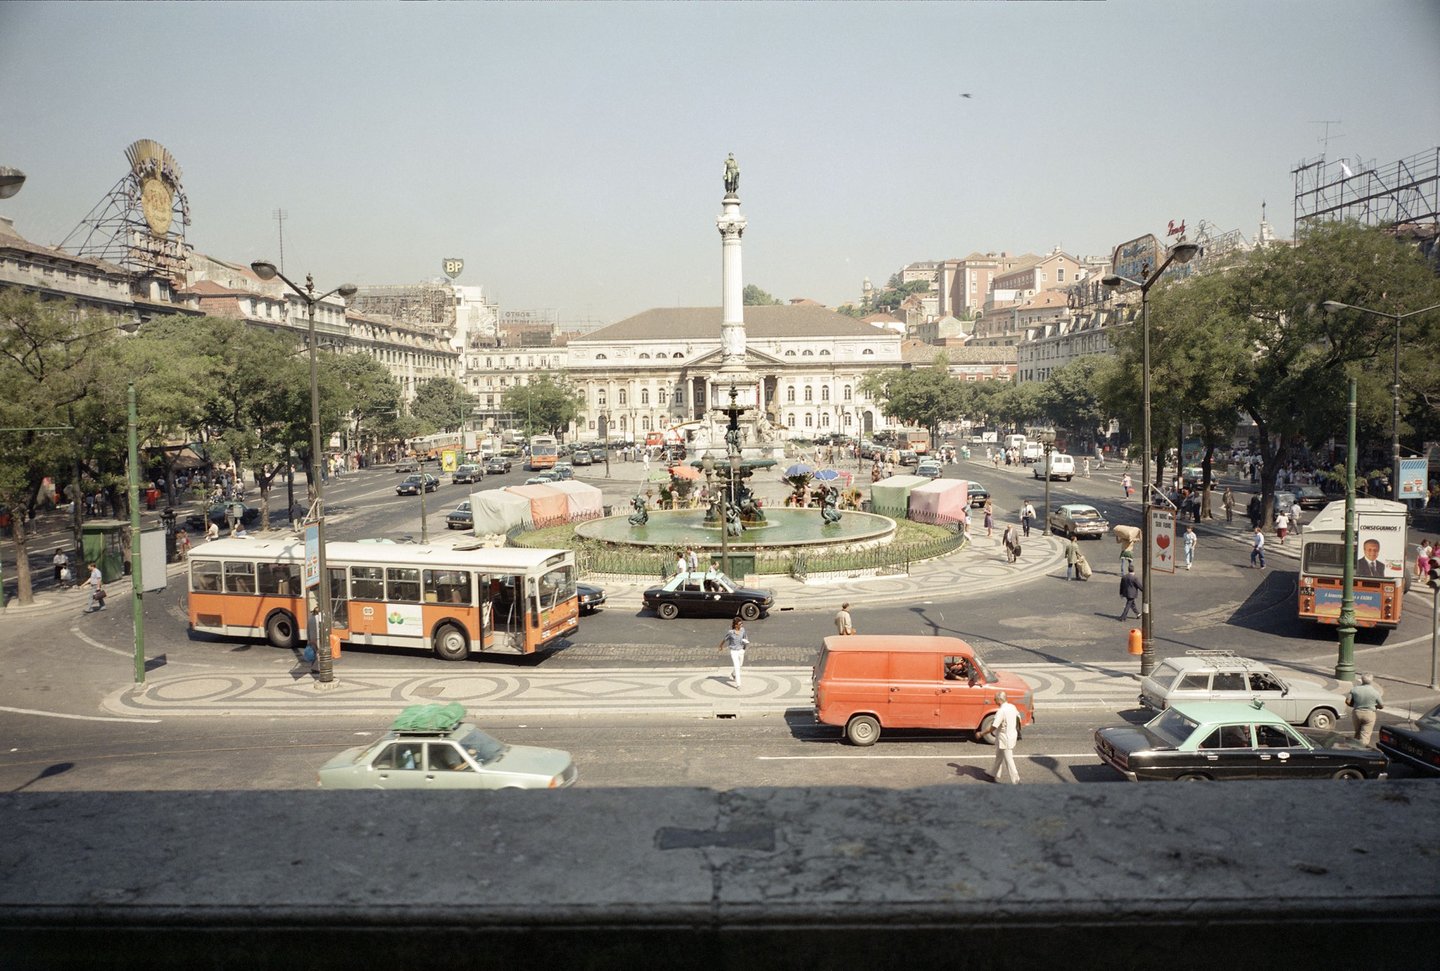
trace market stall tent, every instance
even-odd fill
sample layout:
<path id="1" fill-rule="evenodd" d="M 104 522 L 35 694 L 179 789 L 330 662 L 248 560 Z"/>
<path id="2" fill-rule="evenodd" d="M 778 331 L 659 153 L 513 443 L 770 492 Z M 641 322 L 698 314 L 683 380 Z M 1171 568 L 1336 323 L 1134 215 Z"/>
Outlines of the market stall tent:
<path id="1" fill-rule="evenodd" d="M 569 502 L 566 494 L 553 487 L 559 483 L 549 485 L 526 485 L 505 487 L 505 491 L 530 501 L 532 523 L 538 528 L 555 525 L 566 522 L 569 517 Z"/>
<path id="2" fill-rule="evenodd" d="M 871 507 L 869 511 L 894 517 L 906 517 L 909 507 L 909 497 L 912 490 L 918 486 L 924 485 L 932 481 L 926 477 L 911 475 L 896 475 L 878 481 L 871 486 Z"/>
<path id="3" fill-rule="evenodd" d="M 562 492 L 566 495 L 568 503 L 568 519 L 573 522 L 587 519 L 600 518 L 603 514 L 603 495 L 600 489 L 582 482 L 571 480 L 562 480 L 548 484 L 546 488 Z"/>
<path id="4" fill-rule="evenodd" d="M 960 522 L 968 506 L 968 480 L 958 479 L 935 479 L 914 488 L 910 492 L 908 518 L 915 521 L 936 524 L 948 524 Z"/>
<path id="5" fill-rule="evenodd" d="M 496 533 L 504 533 L 517 526 L 531 527 L 533 523 L 531 502 L 528 498 L 511 494 L 503 490 L 493 489 L 471 493 L 470 498 L 474 535 L 482 535 Z"/>

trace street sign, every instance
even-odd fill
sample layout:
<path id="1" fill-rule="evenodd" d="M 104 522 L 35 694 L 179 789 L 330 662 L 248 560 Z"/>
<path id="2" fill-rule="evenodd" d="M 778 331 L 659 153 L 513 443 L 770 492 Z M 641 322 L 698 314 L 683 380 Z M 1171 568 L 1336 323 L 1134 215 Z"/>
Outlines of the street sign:
<path id="1" fill-rule="evenodd" d="M 456 258 L 445 258 L 442 262 L 442 268 L 444 273 L 452 280 L 458 277 L 463 270 L 464 260 Z"/>
<path id="2" fill-rule="evenodd" d="M 1175 516 L 1173 510 L 1166 508 L 1150 507 L 1148 511 L 1149 521 L 1149 555 L 1152 572 L 1156 570 L 1172 573 L 1176 573 L 1175 552 Z"/>
<path id="3" fill-rule="evenodd" d="M 319 532 L 318 525 L 312 524 L 305 527 L 305 551 L 303 584 L 306 589 L 317 587 L 319 583 Z"/>

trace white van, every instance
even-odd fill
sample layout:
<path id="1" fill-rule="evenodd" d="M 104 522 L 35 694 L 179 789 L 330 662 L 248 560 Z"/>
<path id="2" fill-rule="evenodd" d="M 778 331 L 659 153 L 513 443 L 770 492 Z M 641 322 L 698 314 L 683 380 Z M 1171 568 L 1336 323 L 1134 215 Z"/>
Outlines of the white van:
<path id="1" fill-rule="evenodd" d="M 1028 438 L 1022 434 L 1012 434 L 1006 436 L 1004 442 L 1004 447 L 1007 451 L 1012 448 L 1019 450 L 1023 449 Z"/>
<path id="2" fill-rule="evenodd" d="M 1075 473 L 1075 460 L 1073 456 L 1066 453 L 1052 452 L 1049 457 L 1049 477 L 1053 479 L 1063 479 L 1068 482 L 1072 480 Z M 1036 461 L 1033 469 L 1034 477 L 1038 479 L 1045 477 L 1045 460 L 1043 456 Z"/>

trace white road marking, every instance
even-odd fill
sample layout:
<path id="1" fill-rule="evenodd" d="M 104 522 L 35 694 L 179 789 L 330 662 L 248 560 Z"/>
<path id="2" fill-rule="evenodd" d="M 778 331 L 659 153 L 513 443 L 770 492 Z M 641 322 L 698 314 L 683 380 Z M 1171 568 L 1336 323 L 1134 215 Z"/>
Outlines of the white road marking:
<path id="1" fill-rule="evenodd" d="M 101 643 L 85 634 L 77 628 L 72 627 L 71 632 L 80 639 L 95 648 L 120 656 L 129 658 L 133 656 L 133 651 L 124 651 L 110 647 Z"/>
<path id="2" fill-rule="evenodd" d="M 82 715 L 0 706 L 0 711 L 17 714 L 31 715 L 65 719 L 107 722 L 159 724 L 161 719 L 129 718 Z"/>

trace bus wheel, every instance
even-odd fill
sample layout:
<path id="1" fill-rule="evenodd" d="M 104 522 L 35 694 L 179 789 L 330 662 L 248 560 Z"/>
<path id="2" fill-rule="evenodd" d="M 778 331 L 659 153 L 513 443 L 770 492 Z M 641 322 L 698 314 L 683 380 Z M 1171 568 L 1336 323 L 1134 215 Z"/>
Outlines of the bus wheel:
<path id="1" fill-rule="evenodd" d="M 267 618 L 265 630 L 268 642 L 274 647 L 284 649 L 293 649 L 297 644 L 297 630 L 295 620 L 292 615 L 285 611 L 278 611 Z"/>
<path id="2" fill-rule="evenodd" d="M 434 639 L 434 652 L 438 658 L 448 661 L 463 661 L 469 656 L 469 642 L 463 631 L 451 624 L 446 624 L 436 632 Z"/>

